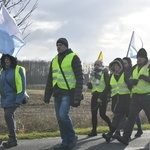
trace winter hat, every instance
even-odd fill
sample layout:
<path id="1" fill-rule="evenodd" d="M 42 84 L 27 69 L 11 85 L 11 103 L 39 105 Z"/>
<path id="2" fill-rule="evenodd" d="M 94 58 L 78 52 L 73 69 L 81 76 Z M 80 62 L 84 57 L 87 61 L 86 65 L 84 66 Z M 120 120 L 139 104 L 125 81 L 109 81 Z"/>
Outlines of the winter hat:
<path id="1" fill-rule="evenodd" d="M 115 71 L 114 68 L 114 64 L 117 63 L 120 67 L 119 73 L 120 71 L 121 73 L 124 69 L 124 63 L 122 59 L 121 58 L 117 58 L 113 60 L 109 65 L 109 70 L 113 73 Z"/>
<path id="2" fill-rule="evenodd" d="M 59 43 L 61 43 L 67 47 L 68 49 L 68 42 L 66 38 L 59 38 L 56 43 L 56 45 Z"/>
<path id="3" fill-rule="evenodd" d="M 138 51 L 137 56 L 137 58 L 140 57 L 147 59 L 148 59 L 146 50 L 143 48 L 142 48 Z"/>

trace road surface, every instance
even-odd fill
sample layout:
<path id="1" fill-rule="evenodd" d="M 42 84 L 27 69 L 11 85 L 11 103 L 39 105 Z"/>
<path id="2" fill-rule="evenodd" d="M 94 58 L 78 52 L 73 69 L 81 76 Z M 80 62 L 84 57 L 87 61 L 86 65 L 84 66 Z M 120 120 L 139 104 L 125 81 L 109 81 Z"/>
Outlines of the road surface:
<path id="1" fill-rule="evenodd" d="M 78 141 L 76 146 L 77 147 L 72 150 L 150 150 L 150 130 L 144 131 L 144 134 L 139 138 L 134 139 L 135 130 L 132 134 L 132 141 L 128 144 L 130 145 L 126 146 L 120 143 L 116 140 L 112 140 L 110 143 L 106 143 L 101 134 L 97 134 L 99 135 L 91 138 L 89 138 L 85 135 L 78 135 Z M 28 140 L 19 140 L 18 142 L 18 146 L 8 149 L 10 150 L 53 150 L 53 147 L 58 144 L 61 143 L 61 138 L 59 137 L 56 137 L 52 138 L 47 138 Z M 1 146 L 0 145 L 0 150 L 4 150 L 5 149 Z"/>

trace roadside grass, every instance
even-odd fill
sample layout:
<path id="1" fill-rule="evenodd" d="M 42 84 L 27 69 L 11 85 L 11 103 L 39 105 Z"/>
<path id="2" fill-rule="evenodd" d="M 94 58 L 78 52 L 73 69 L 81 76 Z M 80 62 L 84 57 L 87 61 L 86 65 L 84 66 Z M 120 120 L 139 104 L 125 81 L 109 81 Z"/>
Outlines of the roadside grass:
<path id="1" fill-rule="evenodd" d="M 60 136 L 60 132 L 58 131 L 54 132 L 35 132 L 29 133 L 17 134 L 17 139 L 19 140 L 23 139 L 21 140 L 30 139 L 36 139 L 45 138 L 52 137 L 56 137 Z M 79 135 L 87 135 L 91 130 L 91 128 L 78 128 L 76 129 L 75 130 L 76 134 Z M 97 132 L 100 133 L 108 132 L 109 130 L 108 126 L 100 126 L 97 128 Z M 143 124 L 142 127 L 143 130 L 150 130 L 150 125 L 148 124 Z M 3 135 L 0 137 L 4 140 L 7 140 L 8 138 L 8 136 L 7 135 Z M 137 126 L 135 124 L 134 129 L 135 130 L 137 130 Z"/>

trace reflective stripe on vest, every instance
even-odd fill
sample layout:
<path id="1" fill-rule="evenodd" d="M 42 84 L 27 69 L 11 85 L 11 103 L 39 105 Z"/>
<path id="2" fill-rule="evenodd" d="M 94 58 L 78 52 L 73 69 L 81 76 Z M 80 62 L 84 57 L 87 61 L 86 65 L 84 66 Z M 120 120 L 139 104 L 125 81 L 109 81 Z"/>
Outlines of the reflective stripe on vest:
<path id="1" fill-rule="evenodd" d="M 24 70 L 25 72 L 25 68 L 21 66 L 17 65 L 15 69 L 15 82 L 16 86 L 17 94 L 21 93 L 23 89 L 22 86 L 22 81 L 21 76 L 19 72 L 19 69 L 22 68 L 24 73 L 25 73 Z"/>
<path id="2" fill-rule="evenodd" d="M 138 84 L 135 86 L 133 86 L 132 91 L 132 93 L 143 94 L 150 93 L 150 83 L 147 82 L 141 79 L 139 79 Z M 132 76 L 133 79 L 138 79 L 138 77 L 142 74 L 146 76 L 149 76 L 149 69 L 148 67 L 145 71 L 145 67 L 147 66 L 143 66 L 138 73 L 138 67 L 137 65 L 133 71 Z"/>
<path id="3" fill-rule="evenodd" d="M 96 84 L 94 80 L 96 79 L 93 77 L 91 79 L 92 87 L 93 85 L 92 92 L 98 91 L 96 92 L 102 92 L 103 91 L 105 87 L 104 74 L 105 73 L 102 73 L 99 84 Z"/>
<path id="4" fill-rule="evenodd" d="M 130 90 L 128 89 L 127 85 L 124 80 L 124 74 L 123 72 L 119 79 L 117 82 L 114 76 L 114 74 L 112 75 L 110 80 L 111 90 L 111 97 L 116 95 L 117 94 L 122 95 L 126 94 L 130 94 Z"/>
<path id="5" fill-rule="evenodd" d="M 73 72 L 72 65 L 71 67 L 73 58 L 76 54 L 75 53 L 71 53 L 67 55 L 66 56 L 63 60 L 61 64 L 61 66 L 67 81 L 70 88 L 70 89 L 75 88 L 76 81 L 75 76 Z M 52 71 L 53 83 L 53 87 L 57 84 L 59 88 L 64 89 L 68 89 L 68 88 L 65 81 L 63 76 L 60 70 L 58 62 L 58 56 L 56 56 L 52 61 Z"/>

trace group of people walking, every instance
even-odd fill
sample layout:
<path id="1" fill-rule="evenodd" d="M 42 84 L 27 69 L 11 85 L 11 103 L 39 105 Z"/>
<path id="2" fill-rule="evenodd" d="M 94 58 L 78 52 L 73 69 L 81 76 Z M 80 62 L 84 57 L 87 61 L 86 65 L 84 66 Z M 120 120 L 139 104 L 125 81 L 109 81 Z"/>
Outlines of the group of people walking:
<path id="1" fill-rule="evenodd" d="M 139 114 L 142 109 L 144 110 L 150 123 L 150 115 L 149 111 L 150 105 L 150 68 L 146 50 L 142 47 L 137 54 L 137 64 L 133 68 L 130 58 L 126 57 L 122 59 L 118 58 L 114 59 L 109 65 L 109 70 L 104 67 L 102 60 L 96 60 L 94 64 L 94 68 L 91 72 L 90 77 L 90 81 L 86 84 L 92 93 L 91 102 L 92 129 L 88 136 L 97 136 L 97 124 L 98 120 L 97 115 L 99 110 L 100 117 L 107 123 L 109 129 L 109 133 L 103 133 L 102 136 L 108 143 L 113 136 L 123 144 L 128 145 L 135 121 L 138 126 L 138 130 L 135 136 L 140 137 L 143 133 Z M 52 59 L 46 84 L 43 102 L 50 103 L 51 97 L 54 97 L 54 101 L 56 116 L 59 127 L 62 143 L 59 145 L 54 147 L 54 150 L 72 150 L 76 145 L 78 138 L 76 134 L 70 117 L 69 116 L 70 106 L 76 107 L 80 106 L 82 97 L 83 81 L 84 80 L 80 57 L 70 49 L 66 38 L 59 38 L 56 43 L 58 54 Z M 1 61 L 2 66 L 1 77 L 1 85 L 0 90 L 2 105 L 4 112 L 5 119 L 8 129 L 9 138 L 7 142 L 3 142 L 3 145 L 6 149 L 17 145 L 14 121 L 14 111 L 22 104 L 25 91 L 25 76 L 22 67 L 18 66 L 16 58 L 7 54 L 2 56 Z M 107 115 L 106 116 L 107 104 L 110 97 L 112 103 L 111 108 L 114 115 L 111 121 Z M 122 137 L 120 134 L 122 128 L 124 132 Z"/>
<path id="2" fill-rule="evenodd" d="M 109 65 L 110 74 L 106 83 L 106 79 L 105 70 L 102 64 L 102 62 L 98 64 L 96 60 L 93 71 L 91 73 L 90 82 L 87 84 L 88 88 L 92 90 L 91 106 L 92 124 L 92 131 L 87 136 L 96 136 L 97 134 L 96 130 L 97 124 L 97 112 L 99 108 L 101 118 L 108 124 L 109 128 L 109 133 L 103 133 L 102 136 L 107 142 L 111 142 L 111 138 L 116 138 L 120 142 L 126 145 L 128 145 L 131 138 L 132 131 L 135 123 L 136 122 L 138 128 L 135 137 L 140 137 L 143 133 L 141 125 L 141 122 L 139 114 L 141 110 L 144 110 L 150 123 L 150 113 L 149 109 L 150 105 L 150 68 L 146 50 L 142 47 L 137 54 L 137 64 L 132 67 L 132 63 L 130 57 L 118 58 L 114 59 Z M 114 115 L 110 124 L 110 119 L 106 119 L 106 115 L 107 99 L 111 97 L 111 108 Z M 120 129 L 123 129 L 123 137 L 120 133 Z M 99 67 L 96 66 L 99 65 Z"/>

